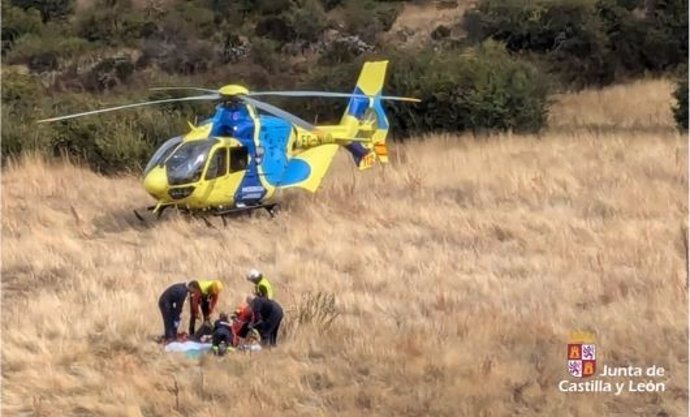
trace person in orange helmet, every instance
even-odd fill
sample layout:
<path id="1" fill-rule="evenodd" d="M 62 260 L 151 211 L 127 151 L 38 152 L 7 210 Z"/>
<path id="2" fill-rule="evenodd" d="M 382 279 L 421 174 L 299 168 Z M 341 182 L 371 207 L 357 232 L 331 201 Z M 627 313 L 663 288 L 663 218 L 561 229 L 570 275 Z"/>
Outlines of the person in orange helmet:
<path id="1" fill-rule="evenodd" d="M 203 326 L 211 327 L 210 319 L 219 301 L 219 296 L 223 289 L 223 283 L 219 280 L 197 280 L 200 290 L 192 295 L 190 306 L 190 310 L 191 316 L 189 326 L 189 335 L 195 335 L 196 319 L 203 317 Z"/>

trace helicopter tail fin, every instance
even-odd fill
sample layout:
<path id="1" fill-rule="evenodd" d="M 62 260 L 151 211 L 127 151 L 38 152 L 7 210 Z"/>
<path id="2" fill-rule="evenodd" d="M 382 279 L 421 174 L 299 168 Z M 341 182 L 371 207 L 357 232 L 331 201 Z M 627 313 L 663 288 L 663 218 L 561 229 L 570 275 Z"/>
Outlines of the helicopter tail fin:
<path id="1" fill-rule="evenodd" d="M 351 154 L 355 163 L 360 170 L 368 169 L 373 166 L 376 160 L 383 164 L 388 163 L 388 152 L 386 142 L 389 124 L 380 99 L 385 79 L 388 61 L 365 62 L 353 94 L 370 96 L 370 98 L 362 97 L 352 97 L 341 120 L 341 126 L 345 128 L 348 137 L 365 139 L 348 143 L 344 146 Z"/>

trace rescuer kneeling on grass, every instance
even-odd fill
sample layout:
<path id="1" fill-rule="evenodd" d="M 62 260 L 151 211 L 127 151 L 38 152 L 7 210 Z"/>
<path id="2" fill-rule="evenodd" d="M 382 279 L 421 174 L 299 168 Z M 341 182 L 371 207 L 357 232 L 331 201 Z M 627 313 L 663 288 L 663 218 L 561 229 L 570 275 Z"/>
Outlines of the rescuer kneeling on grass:
<path id="1" fill-rule="evenodd" d="M 200 280 L 198 283 L 201 290 L 191 297 L 190 310 L 191 316 L 189 326 L 189 335 L 195 335 L 195 327 L 197 318 L 201 316 L 203 317 L 203 322 L 202 327 L 211 328 L 210 316 L 214 311 L 219 299 L 219 295 L 223 288 L 223 283 L 219 280 Z M 201 307 L 201 312 L 199 311 L 199 307 Z"/>
<path id="2" fill-rule="evenodd" d="M 215 321 L 212 336 L 212 350 L 215 355 L 222 356 L 225 354 L 228 349 L 234 345 L 234 340 L 232 328 L 232 324 L 230 322 L 226 313 L 221 313 L 219 319 Z"/>
<path id="3" fill-rule="evenodd" d="M 281 322 L 283 318 L 283 312 L 282 308 L 276 301 L 262 297 L 253 297 L 251 296 L 247 298 L 247 303 L 251 308 L 253 315 L 253 319 L 249 326 L 250 330 L 253 328 L 258 331 L 261 337 L 261 344 L 264 345 L 276 346 L 278 333 Z"/>

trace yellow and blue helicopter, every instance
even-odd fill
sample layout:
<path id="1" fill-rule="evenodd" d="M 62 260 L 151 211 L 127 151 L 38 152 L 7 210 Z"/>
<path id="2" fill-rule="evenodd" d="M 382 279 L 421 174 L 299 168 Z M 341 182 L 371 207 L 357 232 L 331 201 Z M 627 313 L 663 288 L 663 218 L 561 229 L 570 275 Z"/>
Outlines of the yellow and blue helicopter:
<path id="1" fill-rule="evenodd" d="M 238 85 L 227 85 L 217 90 L 192 87 L 161 87 L 156 90 L 197 90 L 208 94 L 202 95 L 137 103 L 47 119 L 38 122 L 48 122 L 147 105 L 179 101 L 210 100 L 219 101 L 214 116 L 196 125 L 190 124 L 191 130 L 184 135 L 169 139 L 157 149 L 144 169 L 142 186 L 158 203 L 146 208 L 159 216 L 167 207 L 176 207 L 185 211 L 202 211 L 220 216 L 264 207 L 272 216 L 278 204 L 272 200 L 277 190 L 297 187 L 313 192 L 317 190 L 337 151 L 342 146 L 350 152 L 357 167 L 362 170 L 372 167 L 377 159 L 382 165 L 388 162 L 386 140 L 389 126 L 381 100 L 420 101 L 413 98 L 381 95 L 388 61 L 377 61 L 364 64 L 353 93 L 304 91 L 249 92 L 245 87 Z M 348 105 L 339 125 L 313 125 L 275 106 L 258 100 L 254 96 L 272 96 L 349 98 Z"/>

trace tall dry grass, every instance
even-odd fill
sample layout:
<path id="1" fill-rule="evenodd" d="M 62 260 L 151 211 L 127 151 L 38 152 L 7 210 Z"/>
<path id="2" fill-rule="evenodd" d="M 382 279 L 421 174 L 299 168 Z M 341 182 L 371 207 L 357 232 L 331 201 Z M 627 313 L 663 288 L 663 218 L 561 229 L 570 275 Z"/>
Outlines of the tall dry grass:
<path id="1" fill-rule="evenodd" d="M 237 219 L 215 229 L 174 215 L 150 228 L 139 224 L 130 210 L 150 203 L 135 177 L 105 178 L 73 165 L 26 158 L 2 172 L 2 409 L 5 415 L 58 416 L 418 416 L 509 416 L 687 415 L 688 385 L 687 277 L 683 231 L 688 211 L 688 139 L 668 129 L 670 117 L 649 99 L 649 108 L 634 107 L 640 123 L 650 127 L 637 132 L 620 119 L 621 129 L 561 129 L 542 136 L 499 136 L 478 143 L 467 137 L 442 136 L 395 147 L 391 165 L 359 174 L 342 154 L 316 197 L 291 192 L 281 215 L 271 221 L 265 214 Z M 207 357 L 197 360 L 165 353 L 149 339 L 163 331 L 156 298 L 171 283 L 193 278 L 219 277 L 227 284 L 220 306 L 229 310 L 251 289 L 241 275 L 251 265 L 263 269 L 272 280 L 288 317 L 277 349 L 248 356 Z M 578 327 L 595 330 L 600 364 L 645 366 L 656 364 L 667 369 L 666 392 L 640 394 L 560 393 L 556 383 L 567 377 L 565 351 L 569 331 Z M 592 106 L 588 94 L 568 98 L 555 110 L 567 114 L 569 106 L 580 109 L 572 123 L 609 122 L 607 100 L 615 104 L 657 94 L 658 82 L 594 93 L 602 107 Z M 334 293 L 338 316 L 321 332 L 317 320 L 295 322 L 303 294 Z"/>

